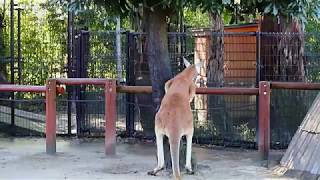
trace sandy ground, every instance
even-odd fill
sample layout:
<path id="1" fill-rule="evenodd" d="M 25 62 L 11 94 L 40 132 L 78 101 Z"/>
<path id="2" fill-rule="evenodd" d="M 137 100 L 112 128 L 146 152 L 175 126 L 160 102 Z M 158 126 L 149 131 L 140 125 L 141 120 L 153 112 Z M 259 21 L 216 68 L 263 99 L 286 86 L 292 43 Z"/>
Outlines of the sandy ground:
<path id="1" fill-rule="evenodd" d="M 118 143 L 117 148 L 117 155 L 113 157 L 105 157 L 104 152 L 103 139 L 58 139 L 57 147 L 58 155 L 51 156 L 45 154 L 45 142 L 43 138 L 0 138 L 0 179 L 10 180 L 11 179 L 73 179 L 77 180 L 82 179 L 108 179 L 141 180 L 145 179 L 156 180 L 172 179 L 169 171 L 164 171 L 155 177 L 146 175 L 148 171 L 153 169 L 156 165 L 156 157 L 155 159 L 156 147 L 152 144 L 139 144 Z M 184 180 L 196 179 L 200 180 L 207 179 L 227 180 L 236 179 L 288 179 L 276 176 L 271 169 L 263 168 L 260 162 L 256 160 L 257 151 L 252 151 L 237 149 L 208 148 L 194 147 L 193 149 L 196 153 L 198 164 L 198 172 L 194 175 L 186 175 L 182 169 L 182 176 Z"/>

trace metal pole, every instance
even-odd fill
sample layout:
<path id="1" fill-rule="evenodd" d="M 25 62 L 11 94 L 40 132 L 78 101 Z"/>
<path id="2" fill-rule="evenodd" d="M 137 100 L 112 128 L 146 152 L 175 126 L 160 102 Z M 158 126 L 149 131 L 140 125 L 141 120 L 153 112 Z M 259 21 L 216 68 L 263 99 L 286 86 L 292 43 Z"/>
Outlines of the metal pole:
<path id="1" fill-rule="evenodd" d="M 72 62 L 71 62 L 73 57 L 72 56 L 73 35 L 73 14 L 72 12 L 68 12 L 68 28 L 67 26 L 68 34 L 67 50 L 68 60 L 68 70 L 67 68 L 68 73 L 68 77 L 71 78 L 72 76 Z M 71 86 L 67 86 L 68 98 L 67 104 L 68 128 L 68 134 L 70 137 L 71 133 L 71 123 L 72 117 L 71 113 L 72 109 L 72 100 L 71 102 L 72 96 L 72 91 L 73 91 Z"/>
<path id="2" fill-rule="evenodd" d="M 133 45 L 134 39 L 133 34 L 132 34 L 129 32 L 127 32 L 127 52 L 126 71 L 126 84 L 127 86 L 131 86 L 135 85 L 134 80 L 134 55 L 134 49 Z M 134 132 L 134 109 L 135 95 L 133 94 L 127 93 L 126 96 L 126 127 L 127 135 L 130 137 L 132 137 Z"/>
<path id="3" fill-rule="evenodd" d="M 47 80 L 46 93 L 46 150 L 47 154 L 55 154 L 56 152 L 56 80 L 52 79 L 48 79 L 50 80 Z"/>
<path id="4" fill-rule="evenodd" d="M 121 50 L 121 29 L 120 18 L 119 15 L 116 19 L 116 24 L 117 22 L 116 27 L 116 54 L 117 64 L 117 68 L 118 78 L 117 78 L 119 83 L 123 81 L 122 72 L 122 67 Z"/>
<path id="5" fill-rule="evenodd" d="M 14 0 L 11 0 L 10 3 L 10 62 L 11 80 L 11 84 L 14 84 Z M 15 111 L 14 96 L 14 92 L 11 92 L 11 126 L 13 127 L 15 124 Z"/>
<path id="6" fill-rule="evenodd" d="M 261 39 L 261 34 L 260 32 L 256 32 L 256 87 L 259 87 L 259 83 L 261 79 L 260 78 L 260 57 Z M 258 113 L 259 107 L 259 96 L 256 96 L 256 127 L 256 142 L 260 141 L 259 140 L 258 134 L 259 132 L 259 111 Z"/>
<path id="7" fill-rule="evenodd" d="M 22 71 L 21 62 L 22 58 L 21 41 L 21 10 L 23 9 L 19 8 L 17 9 L 18 11 L 18 35 L 17 33 L 18 39 L 17 37 L 18 43 L 18 76 L 19 84 L 23 83 L 22 82 Z"/>
<path id="8" fill-rule="evenodd" d="M 115 153 L 116 139 L 116 80 L 107 80 L 105 86 L 105 154 L 108 155 L 114 155 Z"/>
<path id="9" fill-rule="evenodd" d="M 268 160 L 270 147 L 270 83 L 265 81 L 261 81 L 259 84 L 259 133 L 258 131 L 259 136 L 258 149 L 260 157 L 263 160 Z"/>

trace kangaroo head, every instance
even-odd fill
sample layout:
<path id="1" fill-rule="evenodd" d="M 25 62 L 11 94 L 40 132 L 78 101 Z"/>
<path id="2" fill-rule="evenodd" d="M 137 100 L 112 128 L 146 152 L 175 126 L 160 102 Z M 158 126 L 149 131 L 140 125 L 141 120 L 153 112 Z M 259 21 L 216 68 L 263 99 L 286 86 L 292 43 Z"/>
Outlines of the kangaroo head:
<path id="1" fill-rule="evenodd" d="M 187 62 L 187 59 L 183 57 L 184 64 L 186 67 L 187 68 L 183 71 L 187 71 L 187 73 L 191 76 L 194 81 L 196 80 L 196 78 L 200 73 L 200 69 L 203 65 L 203 62 L 202 61 L 193 65 L 192 66 L 188 60 Z"/>

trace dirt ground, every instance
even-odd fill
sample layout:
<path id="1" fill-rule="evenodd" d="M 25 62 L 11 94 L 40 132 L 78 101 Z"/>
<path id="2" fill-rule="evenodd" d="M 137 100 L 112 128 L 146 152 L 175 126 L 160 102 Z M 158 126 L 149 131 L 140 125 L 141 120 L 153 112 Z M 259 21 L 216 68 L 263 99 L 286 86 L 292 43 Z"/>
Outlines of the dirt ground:
<path id="1" fill-rule="evenodd" d="M 156 165 L 156 147 L 152 144 L 144 144 L 140 143 L 132 144 L 122 142 L 117 144 L 117 155 L 113 157 L 105 157 L 104 152 L 103 139 L 58 139 L 57 146 L 57 155 L 52 156 L 45 154 L 45 142 L 44 138 L 0 138 L 0 179 L 10 180 L 11 179 L 73 179 L 77 180 L 82 179 L 108 179 L 141 180 L 146 179 L 155 180 L 172 179 L 170 171 L 164 171 L 155 177 L 146 175 L 148 171 L 153 169 Z M 211 148 L 202 148 L 194 145 L 193 149 L 196 153 L 198 164 L 198 169 L 195 175 L 186 175 L 182 169 L 182 177 L 186 180 L 195 179 L 199 180 L 208 179 L 226 180 L 237 179 L 289 179 L 275 175 L 272 170 L 261 166 L 261 162 L 256 160 L 257 152 L 249 150 L 237 149 Z M 281 152 L 273 152 L 275 159 L 281 157 Z"/>

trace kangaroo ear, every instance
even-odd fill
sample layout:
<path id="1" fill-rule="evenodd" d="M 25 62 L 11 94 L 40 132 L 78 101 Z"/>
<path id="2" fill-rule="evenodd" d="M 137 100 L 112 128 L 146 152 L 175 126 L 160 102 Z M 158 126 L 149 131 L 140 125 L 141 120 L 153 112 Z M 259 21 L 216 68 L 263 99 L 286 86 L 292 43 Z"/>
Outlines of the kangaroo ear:
<path id="1" fill-rule="evenodd" d="M 165 84 L 165 93 L 167 93 L 167 92 L 170 87 L 172 83 L 172 80 L 168 80 Z"/>
<path id="2" fill-rule="evenodd" d="M 196 88 L 195 84 L 191 83 L 193 84 L 189 87 L 189 98 L 190 96 L 189 102 L 193 102 L 192 101 L 194 97 L 196 92 Z"/>
<path id="3" fill-rule="evenodd" d="M 201 61 L 195 64 L 195 65 L 197 73 L 200 74 L 200 70 L 202 66 L 203 68 L 203 63 L 204 65 L 203 61 Z"/>
<path id="4" fill-rule="evenodd" d="M 186 58 L 183 57 L 184 64 L 187 68 L 188 67 L 191 65 L 190 62 L 188 62 Z"/>

